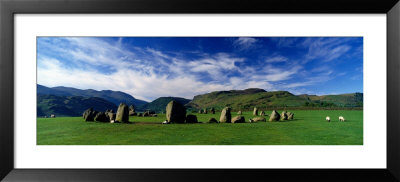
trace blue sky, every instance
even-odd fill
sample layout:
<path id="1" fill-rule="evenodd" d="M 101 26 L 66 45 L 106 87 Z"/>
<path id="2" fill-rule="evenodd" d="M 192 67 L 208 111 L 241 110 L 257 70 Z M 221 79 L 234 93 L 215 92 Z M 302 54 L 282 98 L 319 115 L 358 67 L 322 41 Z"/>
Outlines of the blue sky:
<path id="1" fill-rule="evenodd" d="M 363 92 L 363 37 L 358 37 L 37 37 L 37 83 L 50 87 L 64 86 L 87 89 L 123 91 L 139 99 L 150 101 L 162 96 L 175 96 L 191 99 L 196 95 L 214 91 L 253 88 L 262 88 L 268 91 L 286 90 L 296 94 L 314 94 L 318 95 Z"/>

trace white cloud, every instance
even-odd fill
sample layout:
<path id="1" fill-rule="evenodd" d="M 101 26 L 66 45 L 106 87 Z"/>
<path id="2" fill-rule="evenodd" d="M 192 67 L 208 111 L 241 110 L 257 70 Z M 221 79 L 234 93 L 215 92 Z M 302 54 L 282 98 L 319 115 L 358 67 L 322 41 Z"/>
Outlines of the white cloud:
<path id="1" fill-rule="evenodd" d="M 265 65 L 242 65 L 245 59 L 225 53 L 207 54 L 200 52 L 191 53 L 197 55 L 198 59 L 186 60 L 179 56 L 172 56 L 180 53 L 168 53 L 152 48 L 126 47 L 122 38 L 114 42 L 109 42 L 94 38 L 64 38 L 41 42 L 42 48 L 51 49 L 53 54 L 60 55 L 55 57 L 47 56 L 45 52 L 38 53 L 38 83 L 47 86 L 66 86 L 84 89 L 109 90 L 123 91 L 139 99 L 150 101 L 162 96 L 175 96 L 191 99 L 196 95 L 214 91 L 253 88 L 262 88 L 268 90 L 285 90 L 290 89 L 295 90 L 305 86 L 317 84 L 332 78 L 333 71 L 326 66 L 314 68 L 311 72 L 315 72 L 318 76 L 310 77 L 305 71 L 303 67 L 292 61 L 288 64 L 288 57 L 276 55 L 265 60 Z M 327 48 L 321 48 L 325 54 L 333 60 L 348 51 L 350 47 L 342 46 L 336 46 Z M 236 44 L 241 46 L 241 48 L 254 46 L 258 39 L 242 37 L 235 40 Z M 282 81 L 289 81 L 296 77 L 296 82 L 285 84 L 278 84 Z M 311 48 L 306 56 L 322 56 L 313 52 Z M 272 66 L 272 63 L 284 63 L 280 67 Z"/>
<path id="2" fill-rule="evenodd" d="M 61 85 L 83 89 L 110 90 L 122 91 L 130 94 L 136 98 L 150 101 L 162 96 L 176 96 L 191 99 L 195 95 L 212 91 L 222 90 L 236 88 L 227 81 L 226 85 L 222 84 L 210 84 L 197 81 L 195 77 L 189 75 L 177 77 L 170 79 L 165 76 L 154 74 L 156 73 L 144 74 L 128 69 L 121 69 L 114 73 L 107 75 L 102 74 L 95 71 L 85 71 L 77 69 L 66 69 L 56 60 L 43 60 L 42 63 L 44 66 L 38 68 L 38 84 L 41 84 L 52 87 Z"/>
<path id="3" fill-rule="evenodd" d="M 337 59 L 344 55 L 349 51 L 351 47 L 345 44 L 348 40 L 349 39 L 339 38 L 308 38 L 303 41 L 302 45 L 306 48 L 308 48 L 308 52 L 304 59 L 303 63 L 316 59 L 319 59 L 326 62 L 332 61 Z"/>
<path id="4" fill-rule="evenodd" d="M 91 43 L 84 42 L 75 49 L 64 50 L 65 54 L 69 55 L 72 59 L 82 61 L 80 66 L 71 68 L 65 62 L 41 55 L 38 60 L 38 84 L 42 84 L 46 86 L 65 86 L 83 89 L 110 90 L 122 91 L 132 95 L 136 98 L 151 101 L 162 96 L 177 96 L 192 99 L 194 95 L 206 93 L 213 91 L 239 88 L 244 90 L 243 81 L 237 82 L 231 82 L 224 74 L 224 72 L 238 69 L 235 65 L 236 62 L 241 62 L 245 59 L 232 57 L 227 54 L 221 53 L 207 58 L 190 61 L 190 62 L 169 57 L 160 51 L 153 49 L 148 49 L 144 50 L 153 55 L 151 61 L 135 59 L 131 57 L 129 61 L 113 60 L 113 57 L 118 57 L 122 55 L 135 55 L 127 50 L 119 49 L 117 53 L 109 53 L 101 48 L 98 50 L 94 47 L 89 48 Z M 221 82 L 205 82 L 199 81 L 198 72 L 205 72 Z M 108 67 L 113 68 L 113 73 L 105 74 L 100 70 L 93 68 L 98 65 L 102 65 Z M 167 72 L 156 73 L 158 67 L 163 67 Z M 106 43 L 99 43 L 102 47 L 113 46 Z M 86 67 L 83 67 L 84 64 L 90 64 Z M 172 59 L 167 61 L 166 58 Z"/>
<path id="5" fill-rule="evenodd" d="M 235 40 L 234 41 L 234 45 L 238 47 L 238 48 L 242 50 L 246 50 L 254 46 L 254 45 L 257 41 L 257 39 L 249 37 L 240 37 Z"/>
<path id="6" fill-rule="evenodd" d="M 300 66 L 296 66 L 284 68 L 277 68 L 270 65 L 264 68 L 264 72 L 266 73 L 265 79 L 267 80 L 265 81 L 281 81 L 290 79 L 294 74 L 297 74 L 302 67 Z"/>

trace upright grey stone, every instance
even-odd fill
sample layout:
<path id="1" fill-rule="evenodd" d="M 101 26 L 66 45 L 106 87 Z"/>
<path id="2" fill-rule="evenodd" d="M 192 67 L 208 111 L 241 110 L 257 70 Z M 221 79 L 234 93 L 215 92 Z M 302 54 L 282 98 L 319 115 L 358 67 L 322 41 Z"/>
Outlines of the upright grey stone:
<path id="1" fill-rule="evenodd" d="M 186 110 L 184 106 L 180 103 L 175 101 L 170 101 L 166 107 L 166 118 L 169 124 L 170 123 L 184 123 L 186 118 Z"/>
<path id="2" fill-rule="evenodd" d="M 258 110 L 255 106 L 253 110 L 253 115 L 256 116 L 258 115 Z"/>
<path id="3" fill-rule="evenodd" d="M 220 123 L 231 123 L 231 111 L 230 113 L 231 109 L 228 107 L 226 107 L 221 111 L 220 120 L 219 119 Z"/>
<path id="4" fill-rule="evenodd" d="M 280 117 L 280 114 L 275 110 L 273 110 L 269 119 L 270 122 L 275 121 L 279 121 Z"/>
<path id="5" fill-rule="evenodd" d="M 125 123 L 129 122 L 129 110 L 128 106 L 124 103 L 120 103 L 120 104 L 117 111 L 116 116 L 115 122 L 116 121 L 120 122 Z"/>
<path id="6" fill-rule="evenodd" d="M 286 111 L 284 111 L 281 113 L 281 117 L 280 120 L 283 121 L 288 119 L 288 116 Z"/>

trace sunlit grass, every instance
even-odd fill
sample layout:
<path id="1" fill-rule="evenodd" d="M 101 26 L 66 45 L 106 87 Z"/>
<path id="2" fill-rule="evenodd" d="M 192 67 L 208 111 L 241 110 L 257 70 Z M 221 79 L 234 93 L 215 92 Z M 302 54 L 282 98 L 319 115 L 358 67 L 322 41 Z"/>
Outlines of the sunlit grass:
<path id="1" fill-rule="evenodd" d="M 37 118 L 37 144 L 42 145 L 363 145 L 363 111 L 355 110 L 295 110 L 295 120 L 284 122 L 238 123 L 234 124 L 227 123 L 211 124 L 205 123 L 211 116 L 219 120 L 219 113 L 214 114 L 202 114 L 192 113 L 197 115 L 199 121 L 204 123 L 194 124 L 169 124 L 165 125 L 159 124 L 166 119 L 164 114 L 160 114 L 156 117 L 130 117 L 130 121 L 134 124 L 116 124 L 93 122 L 85 122 L 82 117 Z M 251 112 L 243 112 L 246 122 L 253 117 Z M 345 116 L 346 122 L 338 122 L 338 116 Z M 326 116 L 330 116 L 332 120 L 331 122 L 324 121 Z M 236 116 L 236 112 L 232 112 L 232 117 Z M 266 111 L 268 115 L 272 111 Z"/>

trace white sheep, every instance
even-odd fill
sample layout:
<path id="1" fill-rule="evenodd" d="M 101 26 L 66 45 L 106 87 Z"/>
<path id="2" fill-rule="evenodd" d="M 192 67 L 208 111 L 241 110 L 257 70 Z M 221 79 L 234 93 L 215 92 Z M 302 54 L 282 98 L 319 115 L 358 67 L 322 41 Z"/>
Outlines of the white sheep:
<path id="1" fill-rule="evenodd" d="M 168 124 L 168 121 L 166 120 L 161 123 L 163 124 Z"/>
<path id="2" fill-rule="evenodd" d="M 328 116 L 326 116 L 326 121 L 330 122 L 330 117 Z"/>
<path id="3" fill-rule="evenodd" d="M 342 116 L 339 116 L 339 121 L 340 121 L 344 122 L 345 120 L 346 119 Z"/>

